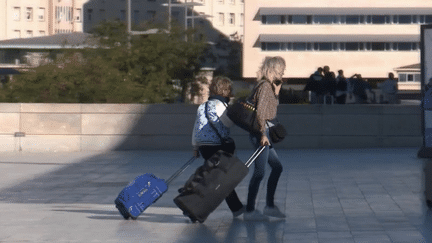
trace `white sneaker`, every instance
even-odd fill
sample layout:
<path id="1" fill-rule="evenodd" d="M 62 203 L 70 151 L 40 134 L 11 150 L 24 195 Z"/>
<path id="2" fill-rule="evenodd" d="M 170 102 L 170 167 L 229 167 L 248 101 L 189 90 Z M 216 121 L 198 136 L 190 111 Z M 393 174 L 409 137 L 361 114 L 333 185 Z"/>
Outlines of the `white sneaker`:
<path id="1" fill-rule="evenodd" d="M 284 218 L 287 216 L 281 212 L 278 208 L 277 206 L 271 207 L 266 206 L 263 211 L 264 215 L 265 215 L 278 218 Z"/>
<path id="2" fill-rule="evenodd" d="M 259 210 L 255 210 L 251 212 L 245 212 L 244 215 L 244 220 L 247 221 L 267 221 L 269 218 L 261 213 Z"/>

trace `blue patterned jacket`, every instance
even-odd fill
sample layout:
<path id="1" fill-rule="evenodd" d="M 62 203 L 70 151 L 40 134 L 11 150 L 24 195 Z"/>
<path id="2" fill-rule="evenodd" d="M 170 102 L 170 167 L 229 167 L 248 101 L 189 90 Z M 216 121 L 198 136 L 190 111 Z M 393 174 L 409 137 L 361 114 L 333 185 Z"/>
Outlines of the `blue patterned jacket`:
<path id="1" fill-rule="evenodd" d="M 221 145 L 221 141 L 220 139 L 214 130 L 209 124 L 205 112 L 206 103 L 208 103 L 208 116 L 210 119 L 210 121 L 218 131 L 220 135 L 224 138 L 229 137 L 230 133 L 230 129 L 222 123 L 220 118 L 226 109 L 227 105 L 221 97 L 210 97 L 209 101 L 206 102 L 200 105 L 197 111 L 197 115 L 194 126 L 192 136 L 192 145 L 195 147 L 206 145 Z"/>

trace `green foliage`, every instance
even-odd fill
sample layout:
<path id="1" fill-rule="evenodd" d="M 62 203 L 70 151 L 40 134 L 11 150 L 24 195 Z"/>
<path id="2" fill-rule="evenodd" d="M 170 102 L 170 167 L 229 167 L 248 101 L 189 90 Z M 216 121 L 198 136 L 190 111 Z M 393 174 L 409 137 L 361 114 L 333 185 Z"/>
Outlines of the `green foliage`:
<path id="1" fill-rule="evenodd" d="M 89 48 L 82 50 L 65 50 L 52 62 L 35 68 L 23 74 L 14 76 L 14 81 L 0 91 L 0 101 L 7 102 L 90 103 L 167 103 L 174 102 L 179 93 L 184 95 L 189 83 L 193 81 L 200 67 L 198 60 L 205 46 L 204 42 L 193 41 L 185 42 L 184 34 L 177 28 L 173 27 L 171 33 L 161 32 L 144 36 L 128 36 L 124 24 L 120 22 L 105 22 L 93 30 L 93 37 L 91 41 L 99 43 L 98 48 Z M 172 80 L 180 80 L 183 90 L 179 90 L 174 87 Z"/>

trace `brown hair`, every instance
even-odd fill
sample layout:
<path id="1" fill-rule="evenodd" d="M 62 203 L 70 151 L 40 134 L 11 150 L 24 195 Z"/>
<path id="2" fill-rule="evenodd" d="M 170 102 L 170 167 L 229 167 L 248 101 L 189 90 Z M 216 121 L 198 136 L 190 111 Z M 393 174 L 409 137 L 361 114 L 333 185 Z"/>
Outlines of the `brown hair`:
<path id="1" fill-rule="evenodd" d="M 228 77 L 220 76 L 216 76 L 218 77 L 214 77 L 211 84 L 209 88 L 210 94 L 211 95 L 219 95 L 223 96 L 223 92 L 227 89 L 229 89 L 229 94 L 227 95 L 231 95 L 232 89 L 232 82 Z"/>

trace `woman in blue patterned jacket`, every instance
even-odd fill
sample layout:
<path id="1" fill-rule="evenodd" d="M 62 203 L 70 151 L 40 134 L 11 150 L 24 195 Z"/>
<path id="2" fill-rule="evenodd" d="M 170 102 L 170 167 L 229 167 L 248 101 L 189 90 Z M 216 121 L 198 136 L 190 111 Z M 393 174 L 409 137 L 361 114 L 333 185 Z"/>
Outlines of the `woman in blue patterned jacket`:
<path id="1" fill-rule="evenodd" d="M 208 159 L 220 149 L 229 153 L 234 153 L 235 147 L 233 140 L 230 137 L 230 128 L 228 128 L 234 124 L 229 120 L 225 120 L 223 115 L 228 105 L 232 91 L 232 83 L 230 79 L 226 77 L 219 76 L 214 78 L 210 87 L 210 96 L 208 101 L 200 105 L 197 111 L 197 117 L 194 126 L 192 137 L 192 144 L 194 148 L 194 153 L 197 158 L 201 154 L 206 161 Z M 245 211 L 245 208 L 239 199 L 234 189 L 226 199 L 227 203 L 235 218 L 239 216 Z M 229 139 L 231 143 L 223 143 Z"/>

